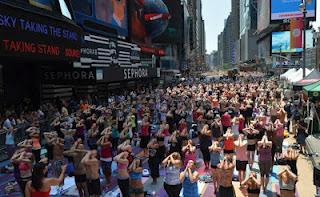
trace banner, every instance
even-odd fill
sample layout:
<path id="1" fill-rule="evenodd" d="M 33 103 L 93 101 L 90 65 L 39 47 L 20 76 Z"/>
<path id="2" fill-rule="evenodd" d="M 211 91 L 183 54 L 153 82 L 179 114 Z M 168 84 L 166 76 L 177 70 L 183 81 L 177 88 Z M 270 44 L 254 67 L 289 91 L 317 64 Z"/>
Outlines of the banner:
<path id="1" fill-rule="evenodd" d="M 302 37 L 303 25 L 304 23 L 303 18 L 294 18 L 290 20 L 290 48 L 302 48 Z"/>
<path id="2" fill-rule="evenodd" d="M 32 59 L 36 61 L 41 59 L 44 60 L 80 61 L 80 48 L 82 33 L 83 35 L 81 28 L 73 23 L 72 21 L 55 19 L 55 17 L 50 17 L 32 12 L 28 12 L 28 11 L 2 3 L 0 3 L 0 56 L 6 58 L 10 57 L 27 58 Z"/>
<path id="3" fill-rule="evenodd" d="M 103 77 L 102 81 L 107 83 L 114 82 L 124 81 L 131 80 L 135 80 L 149 78 L 157 78 L 157 68 L 143 67 L 132 68 L 132 67 L 123 68 L 119 67 L 110 67 L 108 68 L 103 68 Z"/>
<path id="4" fill-rule="evenodd" d="M 299 7 L 302 2 L 301 0 L 271 0 L 271 22 L 273 21 L 287 19 L 303 17 L 303 13 L 299 10 Z M 316 1 L 318 0 L 310 0 L 306 2 L 306 10 L 307 12 L 306 17 L 310 20 L 315 20 L 316 16 Z M 261 1 L 265 1 L 270 2 L 267 0 L 258 0 Z"/>
<path id="5" fill-rule="evenodd" d="M 41 76 L 42 80 L 44 83 L 53 84 L 93 84 L 95 83 L 97 79 L 96 70 L 95 68 L 86 69 L 78 68 L 42 68 Z"/>

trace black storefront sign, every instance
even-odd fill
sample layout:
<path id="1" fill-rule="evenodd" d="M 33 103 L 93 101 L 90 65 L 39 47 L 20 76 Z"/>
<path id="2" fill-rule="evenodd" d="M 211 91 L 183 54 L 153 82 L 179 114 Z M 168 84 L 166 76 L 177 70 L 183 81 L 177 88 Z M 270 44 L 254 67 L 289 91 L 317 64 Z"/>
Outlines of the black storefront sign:
<path id="1" fill-rule="evenodd" d="M 56 60 L 79 61 L 80 57 L 80 49 L 82 33 L 82 29 L 73 23 L 73 22 L 66 19 L 57 19 L 31 12 L 2 3 L 0 3 L 0 56 L 11 57 L 37 58 L 38 59 Z"/>
<path id="2" fill-rule="evenodd" d="M 128 80 L 135 80 L 147 78 L 156 78 L 157 76 L 157 69 L 155 68 L 142 67 L 136 68 L 131 68 L 127 67 L 129 68 L 104 68 L 103 71 L 103 81 L 106 82 L 112 82 Z"/>
<path id="3" fill-rule="evenodd" d="M 96 69 L 87 69 L 73 68 L 73 69 L 53 70 L 47 69 L 43 69 L 42 72 L 42 81 L 47 84 L 94 84 L 96 81 Z"/>
<path id="4" fill-rule="evenodd" d="M 120 40 L 93 35 L 85 35 L 81 47 L 81 65 L 85 66 L 100 67 L 116 67 L 141 66 L 140 59 L 140 48 L 136 44 L 125 42 Z"/>

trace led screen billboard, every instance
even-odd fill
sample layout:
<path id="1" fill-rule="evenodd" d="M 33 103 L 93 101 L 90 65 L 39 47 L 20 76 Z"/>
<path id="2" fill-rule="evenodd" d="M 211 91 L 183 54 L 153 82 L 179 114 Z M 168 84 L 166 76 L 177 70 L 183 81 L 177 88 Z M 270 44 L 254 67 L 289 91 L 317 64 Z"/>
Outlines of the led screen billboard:
<path id="1" fill-rule="evenodd" d="M 127 29 L 127 9 L 126 0 L 95 0 L 95 10 L 96 18 L 108 24 L 110 24 L 115 27 L 122 29 Z"/>
<path id="2" fill-rule="evenodd" d="M 160 35 L 167 29 L 168 23 L 170 17 L 168 9 L 165 3 L 161 0 L 130 0 L 130 6 L 131 33 L 131 41 L 139 43 L 146 43 L 151 44 L 152 40 Z"/>
<path id="3" fill-rule="evenodd" d="M 287 53 L 298 52 L 302 52 L 302 48 L 290 48 L 290 31 L 284 31 L 282 32 L 272 32 L 272 53 Z M 306 33 L 306 47 L 308 48 L 312 48 L 313 46 L 313 31 L 311 30 L 307 30 Z"/>
<path id="4" fill-rule="evenodd" d="M 303 17 L 303 15 L 299 7 L 302 1 L 300 0 L 271 0 L 271 21 L 278 20 L 280 20 L 292 18 Z M 307 3 L 306 7 L 307 11 L 307 17 L 310 18 L 315 18 L 316 16 L 316 0 L 311 0 L 311 3 Z"/>
<path id="5" fill-rule="evenodd" d="M 128 36 L 128 27 L 127 4 L 127 0 L 72 0 L 72 6 L 75 11 L 75 18 L 77 22 L 83 25 L 84 21 L 88 21 L 97 23 L 116 30 L 119 35 L 124 36 Z M 108 33 L 105 29 L 103 29 L 92 27 L 91 31 L 92 30 L 101 33 Z M 114 32 L 108 32 L 113 34 Z"/>
<path id="6" fill-rule="evenodd" d="M 170 18 L 168 25 L 164 32 L 159 36 L 153 40 L 153 42 L 160 43 L 173 43 L 182 42 L 183 40 L 183 19 L 184 21 L 183 14 L 183 8 L 181 5 L 180 1 L 164 0 L 163 1 L 164 3 L 168 9 L 169 12 L 171 17 Z"/>

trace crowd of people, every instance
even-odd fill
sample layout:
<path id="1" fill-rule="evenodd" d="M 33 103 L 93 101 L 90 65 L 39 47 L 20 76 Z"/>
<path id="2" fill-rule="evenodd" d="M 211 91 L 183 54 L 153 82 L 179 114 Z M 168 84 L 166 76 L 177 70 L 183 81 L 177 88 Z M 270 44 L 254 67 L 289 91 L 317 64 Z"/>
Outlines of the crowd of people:
<path id="1" fill-rule="evenodd" d="M 249 197 L 257 197 L 261 193 L 266 192 L 273 166 L 281 163 L 285 168 L 278 174 L 281 196 L 294 196 L 298 173 L 296 164 L 299 153 L 294 147 L 289 147 L 286 151 L 282 151 L 284 136 L 287 131 L 295 135 L 301 148 L 300 153 L 304 154 L 305 141 L 307 134 L 307 126 L 304 120 L 304 101 L 299 97 L 285 98 L 276 81 L 259 77 L 249 80 L 243 78 L 237 81 L 222 82 L 182 84 L 164 89 L 158 88 L 133 91 L 129 94 L 108 99 L 108 104 L 97 106 L 84 101 L 72 112 L 65 101 L 58 109 L 50 110 L 53 118 L 50 130 L 42 131 L 39 127 L 39 118 L 45 114 L 41 112 L 34 113 L 30 121 L 30 127 L 26 130 L 27 138 L 15 146 L 13 135 L 16 122 L 9 113 L 2 127 L 7 132 L 6 137 L 7 150 L 14 168 L 14 176 L 24 196 L 39 197 L 49 196 L 51 186 L 62 186 L 64 181 L 64 176 L 73 176 L 80 196 L 101 196 L 103 192 L 101 188 L 100 178 L 102 177 L 107 188 L 111 187 L 112 177 L 116 176 L 118 186 L 123 197 L 142 197 L 146 193 L 142 179 L 147 168 L 153 184 L 157 184 L 162 169 L 165 174 L 163 187 L 169 197 L 178 197 L 182 191 L 184 197 L 199 197 L 198 182 L 203 174 L 198 169 L 203 167 L 205 174 L 210 175 L 216 195 L 224 197 L 235 196 L 233 181 L 234 167 L 237 171 L 241 190 L 246 190 Z M 260 177 L 254 170 L 254 164 L 257 154 Z M 116 173 L 111 169 L 114 161 L 117 165 Z M 247 167 L 252 171 L 246 178 Z M 46 149 L 46 155 L 41 154 L 41 149 Z"/>

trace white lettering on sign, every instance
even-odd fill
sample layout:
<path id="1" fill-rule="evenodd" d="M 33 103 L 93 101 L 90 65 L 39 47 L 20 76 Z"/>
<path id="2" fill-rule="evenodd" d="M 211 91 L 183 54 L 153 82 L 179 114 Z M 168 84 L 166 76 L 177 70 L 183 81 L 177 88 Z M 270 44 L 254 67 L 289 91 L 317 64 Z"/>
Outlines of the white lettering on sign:
<path id="1" fill-rule="evenodd" d="M 124 69 L 124 79 L 129 79 L 144 78 L 148 77 L 148 69 L 142 68 L 132 68 L 128 69 Z"/>
<path id="2" fill-rule="evenodd" d="M 97 49 L 87 48 L 81 48 L 81 54 L 86 55 L 98 55 L 98 50 Z"/>
<path id="3" fill-rule="evenodd" d="M 95 76 L 93 72 L 91 71 L 88 72 L 84 71 L 69 71 L 71 72 L 65 71 L 67 72 L 44 72 L 44 76 L 45 80 L 95 80 Z"/>

